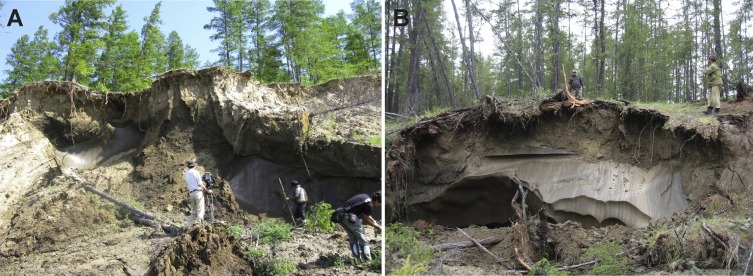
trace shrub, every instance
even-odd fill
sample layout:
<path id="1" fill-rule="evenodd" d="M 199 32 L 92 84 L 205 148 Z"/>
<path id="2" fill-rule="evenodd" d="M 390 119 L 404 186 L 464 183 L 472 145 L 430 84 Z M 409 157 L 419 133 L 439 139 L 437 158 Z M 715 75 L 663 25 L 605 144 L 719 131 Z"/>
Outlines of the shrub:
<path id="1" fill-rule="evenodd" d="M 307 223 L 304 228 L 305 230 L 310 232 L 319 231 L 330 233 L 334 231 L 334 223 L 330 222 L 330 217 L 333 211 L 331 205 L 325 202 L 318 202 L 309 208 L 307 215 Z"/>
<path id="2" fill-rule="evenodd" d="M 294 264 L 291 262 L 284 260 L 278 259 L 275 259 L 271 260 L 271 270 L 268 275 L 289 275 L 295 268 Z"/>
<path id="3" fill-rule="evenodd" d="M 281 220 L 277 219 L 262 219 L 256 228 L 256 233 L 262 243 L 273 244 L 279 241 L 289 239 L 291 236 L 291 229 L 290 225 Z"/>
<path id="4" fill-rule="evenodd" d="M 258 259 L 265 255 L 266 254 L 266 250 L 264 248 L 258 247 L 253 247 L 249 246 L 247 254 L 248 254 L 250 258 L 254 259 Z"/>
<path id="5" fill-rule="evenodd" d="M 545 258 L 542 259 L 535 263 L 532 268 L 529 272 L 529 275 L 536 275 L 536 273 L 541 273 L 545 275 L 560 276 L 565 276 L 570 274 L 566 271 L 557 271 L 557 264 L 551 262 Z"/>
<path id="6" fill-rule="evenodd" d="M 392 271 L 388 275 L 396 275 L 400 276 L 405 275 L 413 275 L 428 271 L 428 263 L 420 263 L 412 264 L 411 259 L 411 255 L 407 256 L 403 265 L 398 269 Z"/>
<path id="7" fill-rule="evenodd" d="M 436 251 L 433 247 L 418 240 L 420 233 L 412 228 L 405 226 L 401 223 L 394 223 L 388 227 L 386 235 L 386 250 L 390 252 L 402 252 L 405 256 L 409 255 L 413 256 L 413 260 L 417 262 L 426 262 L 430 261 Z"/>
<path id="8" fill-rule="evenodd" d="M 228 228 L 228 233 L 229 235 L 238 239 L 243 235 L 245 234 L 245 228 L 244 230 L 241 226 L 235 225 L 232 226 Z"/>
<path id="9" fill-rule="evenodd" d="M 432 258 L 436 251 L 432 246 L 418 240 L 420 233 L 417 231 L 400 223 L 394 223 L 387 228 L 386 235 L 386 250 L 392 253 L 401 252 L 406 258 L 403 266 L 391 272 L 391 274 L 398 275 L 411 275 L 424 272 L 428 269 L 428 263 Z"/>
<path id="10" fill-rule="evenodd" d="M 630 268 L 631 268 L 625 255 L 616 256 L 620 251 L 620 246 L 616 243 L 612 241 L 601 244 L 597 247 L 590 248 L 586 250 L 585 255 L 586 258 L 597 260 L 597 264 L 591 268 L 587 274 L 592 275 L 623 275 L 627 273 Z"/>

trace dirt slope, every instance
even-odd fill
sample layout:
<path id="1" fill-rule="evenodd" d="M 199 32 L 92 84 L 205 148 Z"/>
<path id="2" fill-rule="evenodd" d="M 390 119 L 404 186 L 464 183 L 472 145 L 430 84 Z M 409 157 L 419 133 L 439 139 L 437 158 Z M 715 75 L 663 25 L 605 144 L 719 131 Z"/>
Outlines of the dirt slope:
<path id="1" fill-rule="evenodd" d="M 160 75 L 150 88 L 138 93 L 98 93 L 78 84 L 65 82 L 38 82 L 25 86 L 0 104 L 0 166 L 10 181 L 3 182 L 4 195 L 0 198 L 0 234 L 5 242 L 0 245 L 0 265 L 15 273 L 26 274 L 42 271 L 66 274 L 144 274 L 166 244 L 187 250 L 200 250 L 158 230 L 133 224 L 127 215 L 112 204 L 88 193 L 61 171 L 73 169 L 85 181 L 123 201 L 152 212 L 161 220 L 178 225 L 184 224 L 189 211 L 187 191 L 183 179 L 186 160 L 196 158 L 199 171 L 208 171 L 218 176 L 217 199 L 217 218 L 225 225 L 252 225 L 262 216 L 283 216 L 277 178 L 287 183 L 295 177 L 307 187 L 312 202 L 325 201 L 337 206 L 353 194 L 378 189 L 380 173 L 379 143 L 369 143 L 369 138 L 380 133 L 379 113 L 379 82 L 377 77 L 360 77 L 333 81 L 317 86 L 307 87 L 287 84 L 261 85 L 248 74 L 237 74 L 221 68 L 210 68 L 197 71 L 177 70 Z M 243 260 L 244 250 L 229 250 L 233 260 L 216 267 L 216 273 L 240 270 L 221 270 L 227 266 L 252 271 L 252 264 Z M 289 169 L 289 175 L 279 171 L 249 170 L 253 161 Z M 219 233 L 218 239 L 209 244 L 231 248 L 235 245 Z M 333 246 L 330 254 L 347 254 L 345 247 Z M 181 271 L 201 274 L 206 271 L 189 269 Z M 308 274 L 304 269 L 298 269 L 298 274 Z"/>

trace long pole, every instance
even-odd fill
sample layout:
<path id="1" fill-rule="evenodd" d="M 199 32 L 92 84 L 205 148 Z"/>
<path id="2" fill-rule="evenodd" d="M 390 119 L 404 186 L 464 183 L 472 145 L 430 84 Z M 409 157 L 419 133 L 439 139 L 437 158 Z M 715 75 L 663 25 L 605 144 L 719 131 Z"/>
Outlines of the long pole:
<path id="1" fill-rule="evenodd" d="M 288 203 L 286 199 L 285 201 L 285 205 L 286 205 L 291 217 L 292 221 L 293 224 L 296 225 L 296 223 L 295 219 L 293 215 L 292 209 L 291 209 L 289 204 Z M 280 178 L 278 178 L 278 181 L 281 187 L 281 188 L 283 195 L 283 199 L 288 196 L 287 195 L 285 192 L 283 184 Z"/>

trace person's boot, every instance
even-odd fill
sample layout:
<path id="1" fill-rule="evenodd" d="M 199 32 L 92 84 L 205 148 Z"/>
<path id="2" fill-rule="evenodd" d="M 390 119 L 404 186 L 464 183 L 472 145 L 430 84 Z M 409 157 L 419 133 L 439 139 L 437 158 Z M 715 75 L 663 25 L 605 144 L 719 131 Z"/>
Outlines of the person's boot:
<path id="1" fill-rule="evenodd" d="M 715 108 L 714 113 L 714 115 L 719 115 L 720 111 L 720 108 Z"/>
<path id="2" fill-rule="evenodd" d="M 357 243 L 351 243 L 350 246 L 351 251 L 355 259 L 359 259 L 359 247 Z"/>
<path id="3" fill-rule="evenodd" d="M 362 255 L 362 260 L 366 261 L 370 261 L 371 260 L 370 249 L 369 245 L 365 245 L 362 247 L 362 251 L 363 257 Z"/>
<path id="4" fill-rule="evenodd" d="M 707 110 L 702 113 L 709 115 L 712 114 L 713 110 L 713 107 L 709 106 L 708 108 L 707 106 Z"/>

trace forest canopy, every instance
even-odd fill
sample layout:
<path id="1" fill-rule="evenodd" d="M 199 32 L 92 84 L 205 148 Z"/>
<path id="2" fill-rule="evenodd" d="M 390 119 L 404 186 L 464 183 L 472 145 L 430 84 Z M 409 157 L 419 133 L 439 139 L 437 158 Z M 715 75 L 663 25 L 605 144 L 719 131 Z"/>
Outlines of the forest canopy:
<path id="1" fill-rule="evenodd" d="M 150 85 L 156 75 L 169 70 L 181 68 L 194 69 L 199 67 L 224 66 L 236 71 L 251 71 L 256 79 L 262 82 L 299 82 L 305 84 L 321 83 L 329 79 L 368 74 L 378 74 L 381 69 L 381 4 L 375 0 L 352 0 L 348 14 L 342 10 L 333 15 L 324 16 L 325 5 L 322 1 L 268 0 L 215 0 L 207 3 L 206 11 L 214 17 L 202 27 L 214 33 L 205 40 L 217 44 L 214 57 L 203 57 L 205 61 L 202 65 L 196 48 L 184 42 L 179 33 L 164 25 L 162 15 L 162 2 L 157 2 L 150 13 L 142 20 L 139 30 L 128 25 L 128 12 L 114 0 L 67 1 L 57 11 L 49 15 L 49 22 L 60 27 L 60 32 L 51 35 L 49 26 L 39 26 L 33 36 L 23 34 L 7 52 L 5 78 L 0 85 L 0 93 L 3 97 L 27 83 L 42 80 L 74 81 L 104 92 L 131 92 L 143 90 Z"/>

